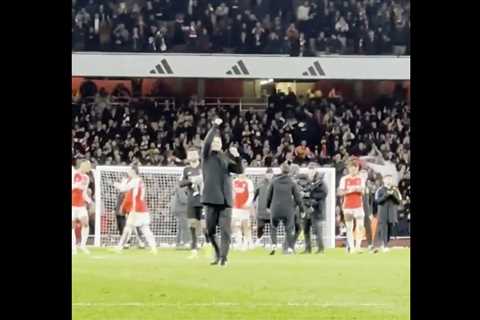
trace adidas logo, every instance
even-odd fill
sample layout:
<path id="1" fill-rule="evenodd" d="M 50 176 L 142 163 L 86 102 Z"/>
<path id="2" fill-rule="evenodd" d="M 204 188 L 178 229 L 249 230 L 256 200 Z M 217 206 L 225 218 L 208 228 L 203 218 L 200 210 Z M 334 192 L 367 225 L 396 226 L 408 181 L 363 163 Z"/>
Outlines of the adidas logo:
<path id="1" fill-rule="evenodd" d="M 320 63 L 317 61 L 315 61 L 313 65 L 308 68 L 308 71 L 303 72 L 302 75 L 305 76 L 325 76 L 325 73 L 321 67 Z"/>
<path id="2" fill-rule="evenodd" d="M 227 75 L 232 75 L 234 72 L 235 74 L 236 75 L 249 75 L 249 73 L 245 65 L 242 60 L 240 60 L 231 68 L 233 69 L 226 72 Z"/>
<path id="3" fill-rule="evenodd" d="M 162 59 L 164 60 L 161 60 L 161 64 L 157 64 L 154 70 L 153 68 L 150 72 L 150 74 L 165 74 L 165 70 L 167 74 L 173 74 L 173 72 L 166 59 Z M 163 65 L 163 69 L 162 67 Z"/>

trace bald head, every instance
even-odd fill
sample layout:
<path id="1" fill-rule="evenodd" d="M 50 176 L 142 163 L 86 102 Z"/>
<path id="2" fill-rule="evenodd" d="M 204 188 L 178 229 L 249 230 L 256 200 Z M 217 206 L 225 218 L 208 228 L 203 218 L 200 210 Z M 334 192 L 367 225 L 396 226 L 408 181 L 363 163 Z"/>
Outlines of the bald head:
<path id="1" fill-rule="evenodd" d="M 290 172 L 290 165 L 286 162 L 285 162 L 281 164 L 280 169 L 282 174 L 289 174 Z"/>
<path id="2" fill-rule="evenodd" d="M 384 177 L 383 175 L 383 180 L 384 184 L 386 187 L 390 187 L 393 186 L 393 177 L 390 175 L 385 175 Z"/>
<path id="3" fill-rule="evenodd" d="M 88 160 L 84 160 L 82 161 L 81 162 L 79 168 L 81 172 L 86 174 L 87 173 L 91 170 L 91 162 Z"/>

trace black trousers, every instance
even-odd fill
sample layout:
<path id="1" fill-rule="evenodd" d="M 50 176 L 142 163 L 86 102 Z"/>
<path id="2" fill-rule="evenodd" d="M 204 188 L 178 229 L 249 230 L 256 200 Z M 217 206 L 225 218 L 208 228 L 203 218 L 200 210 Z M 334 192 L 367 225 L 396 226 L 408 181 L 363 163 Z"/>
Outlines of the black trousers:
<path id="1" fill-rule="evenodd" d="M 322 220 L 315 216 L 311 216 L 304 219 L 304 226 L 305 246 L 305 250 L 310 252 L 312 250 L 311 239 L 311 235 L 310 231 L 312 230 L 316 237 L 316 242 L 318 251 L 323 251 L 324 249 L 322 233 Z"/>
<path id="2" fill-rule="evenodd" d="M 286 237 L 285 244 L 288 248 L 292 248 L 293 249 L 295 233 L 294 215 L 292 213 L 292 215 L 285 217 L 272 217 L 271 226 L 271 237 L 272 243 L 273 245 L 277 245 L 277 230 L 280 223 L 282 221 L 286 231 Z"/>
<path id="3" fill-rule="evenodd" d="M 206 221 L 207 233 L 209 240 L 210 240 L 215 251 L 216 257 L 218 259 L 227 259 L 228 254 L 231 241 L 231 208 L 223 206 L 213 205 L 205 205 L 206 209 Z M 217 224 L 220 228 L 221 240 L 220 247 L 218 244 L 216 237 L 216 230 Z"/>
<path id="4" fill-rule="evenodd" d="M 125 226 L 126 222 L 126 216 L 124 215 L 116 215 L 117 228 L 118 228 L 120 236 L 121 235 L 123 234 L 123 230 Z"/>
<path id="5" fill-rule="evenodd" d="M 371 225 L 371 220 L 368 214 L 365 214 L 364 220 L 365 236 L 367 241 L 367 245 L 373 245 L 373 237 Z"/>
<path id="6" fill-rule="evenodd" d="M 257 239 L 259 239 L 264 235 L 265 227 L 268 224 L 270 224 L 270 219 L 257 219 Z"/>
<path id="7" fill-rule="evenodd" d="M 181 243 L 188 243 L 191 241 L 190 230 L 188 225 L 188 221 L 186 215 L 178 215 L 177 217 L 176 215 L 177 224 L 176 245 L 178 247 L 179 247 Z"/>
<path id="8" fill-rule="evenodd" d="M 294 231 L 293 246 L 294 249 L 295 244 L 297 241 L 300 234 L 302 230 L 302 226 L 301 219 L 299 215 L 295 214 L 294 219 Z"/>
<path id="9" fill-rule="evenodd" d="M 390 238 L 394 233 L 395 228 L 395 224 L 391 223 L 389 223 L 386 221 L 379 221 L 375 238 L 375 242 L 376 242 L 375 246 L 378 247 L 383 245 L 383 246 L 387 247 L 389 242 Z"/>

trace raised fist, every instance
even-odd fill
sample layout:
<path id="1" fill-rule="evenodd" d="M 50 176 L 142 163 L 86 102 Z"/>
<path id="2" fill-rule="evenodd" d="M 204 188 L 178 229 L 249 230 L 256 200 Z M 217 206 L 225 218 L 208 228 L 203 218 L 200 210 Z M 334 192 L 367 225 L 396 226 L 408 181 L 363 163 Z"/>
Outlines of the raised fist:
<path id="1" fill-rule="evenodd" d="M 220 126 L 223 122 L 224 121 L 220 118 L 216 118 L 213 123 L 217 126 Z"/>

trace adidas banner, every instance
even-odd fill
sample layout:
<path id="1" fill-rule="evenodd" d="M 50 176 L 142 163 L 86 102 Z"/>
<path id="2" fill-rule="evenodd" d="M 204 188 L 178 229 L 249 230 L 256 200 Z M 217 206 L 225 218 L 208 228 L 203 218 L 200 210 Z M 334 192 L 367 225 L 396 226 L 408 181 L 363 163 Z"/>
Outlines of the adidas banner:
<path id="1" fill-rule="evenodd" d="M 236 78 L 263 79 L 267 78 L 282 79 L 350 79 L 410 80 L 410 57 L 374 56 L 349 56 L 307 57 L 263 56 L 224 55 L 192 55 L 170 54 L 132 54 L 110 53 L 72 53 L 72 76 L 123 77 L 216 78 Z"/>

